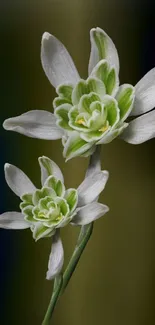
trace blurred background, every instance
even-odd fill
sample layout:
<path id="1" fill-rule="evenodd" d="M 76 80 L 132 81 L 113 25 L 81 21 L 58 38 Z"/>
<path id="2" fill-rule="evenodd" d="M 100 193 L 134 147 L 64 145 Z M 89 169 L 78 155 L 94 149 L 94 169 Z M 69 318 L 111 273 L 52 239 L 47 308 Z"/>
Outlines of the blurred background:
<path id="1" fill-rule="evenodd" d="M 101 196 L 101 201 L 110 206 L 110 212 L 95 223 L 94 233 L 83 255 L 75 273 L 65 293 L 57 305 L 52 322 L 53 325 L 105 325 L 155 325 L 155 206 L 154 202 L 155 184 L 155 139 L 138 146 L 129 145 L 120 140 L 115 140 L 111 144 L 102 146 L 102 167 L 109 170 L 110 178 L 104 192 Z M 43 109 L 52 111 L 52 102 L 55 96 L 55 92 L 43 72 L 40 61 L 40 42 L 43 32 L 47 31 L 53 34 L 63 42 L 71 54 L 82 78 L 87 77 L 87 68 L 90 51 L 89 30 L 93 27 L 99 26 L 105 30 L 114 41 L 119 53 L 121 65 L 120 77 L 121 83 L 127 82 L 135 85 L 140 78 L 155 65 L 155 1 L 133 0 L 43 0 L 21 1 L 1 0 L 0 5 L 1 61 L 1 98 L 0 121 L 1 126 L 4 119 L 23 113 L 31 109 Z M 49 301 L 52 289 L 52 282 L 47 282 L 45 278 L 51 245 L 51 239 L 45 239 L 35 243 L 29 230 L 21 231 L 10 231 L 0 230 L 0 324 L 40 325 Z M 3 166 L 5 162 L 9 162 L 21 168 L 39 186 L 40 174 L 37 158 L 41 155 L 46 155 L 53 159 L 64 172 L 66 187 L 77 187 L 83 179 L 89 160 L 82 158 L 74 159 L 65 164 L 62 154 L 62 148 L 61 141 L 47 141 L 31 139 L 15 133 L 7 132 L 0 126 L 0 147 L 1 151 L 0 166 L 1 195 L 0 206 L 0 213 L 10 210 L 18 210 L 19 200 L 5 184 Z M 75 244 L 79 229 L 68 226 L 62 232 L 66 262 L 71 254 Z"/>

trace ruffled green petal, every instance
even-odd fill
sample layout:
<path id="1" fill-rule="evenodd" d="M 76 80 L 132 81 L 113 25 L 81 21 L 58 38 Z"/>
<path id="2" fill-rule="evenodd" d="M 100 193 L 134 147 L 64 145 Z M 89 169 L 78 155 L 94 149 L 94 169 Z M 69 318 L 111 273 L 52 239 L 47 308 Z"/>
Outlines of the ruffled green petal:
<path id="1" fill-rule="evenodd" d="M 104 98 L 103 102 L 105 106 L 105 108 L 107 111 L 107 121 L 108 121 L 110 126 L 113 127 L 118 123 L 120 117 L 119 110 L 117 102 L 113 97 L 106 95 Z"/>
<path id="2" fill-rule="evenodd" d="M 41 223 L 38 222 L 35 227 L 32 228 L 33 232 L 33 237 L 36 241 L 42 238 L 47 237 L 54 235 L 55 231 L 55 229 L 49 228 L 45 226 Z"/>
<path id="3" fill-rule="evenodd" d="M 80 99 L 83 95 L 88 93 L 87 85 L 85 80 L 80 80 L 74 88 L 72 94 L 72 101 L 73 105 L 77 105 L 78 104 Z"/>
<path id="4" fill-rule="evenodd" d="M 22 213 L 26 216 L 33 217 L 33 212 L 32 211 L 34 207 L 35 206 L 30 205 L 26 207 L 22 210 Z"/>
<path id="5" fill-rule="evenodd" d="M 45 185 L 46 186 L 53 189 L 57 195 L 58 196 L 64 196 L 65 191 L 65 187 L 63 183 L 59 180 L 53 176 L 51 176 L 46 180 Z"/>
<path id="6" fill-rule="evenodd" d="M 69 115 L 69 125 L 71 128 L 80 132 L 80 131 L 87 132 L 88 130 L 86 126 L 87 123 L 86 122 L 89 116 L 88 113 L 82 112 L 84 113 L 79 114 L 79 112 L 76 106 L 74 106 L 70 111 L 68 115 Z M 63 145 L 65 145 L 65 141 L 63 141 Z"/>
<path id="7" fill-rule="evenodd" d="M 74 211 L 77 205 L 78 199 L 78 193 L 76 189 L 68 189 L 65 193 L 65 199 L 67 202 L 69 206 L 70 212 L 71 214 Z"/>
<path id="8" fill-rule="evenodd" d="M 128 117 L 133 107 L 134 100 L 135 96 L 135 89 L 132 85 L 128 84 L 123 84 L 125 85 L 120 86 L 118 92 L 116 96 L 116 98 L 118 102 L 118 106 L 120 110 L 120 119 L 123 121 Z"/>
<path id="9" fill-rule="evenodd" d="M 68 216 L 70 212 L 68 203 L 67 203 L 65 199 L 58 197 L 55 199 L 55 201 L 60 209 L 60 214 L 61 212 L 62 216 Z"/>
<path id="10" fill-rule="evenodd" d="M 103 82 L 99 79 L 91 77 L 89 77 L 86 82 L 87 82 L 87 89 L 88 93 L 95 93 L 102 99 L 104 96 L 106 92 L 105 86 Z"/>
<path id="11" fill-rule="evenodd" d="M 97 65 L 96 65 L 92 71 L 91 76 L 94 76 L 101 80 L 105 85 L 106 83 L 110 67 L 109 66 L 108 62 L 106 60 L 102 60 L 100 61 L 99 61 Z"/>
<path id="12" fill-rule="evenodd" d="M 107 134 L 108 131 L 109 133 L 109 127 L 106 128 L 105 126 L 105 132 L 101 131 L 91 131 L 88 133 L 82 133 L 80 134 L 81 138 L 88 142 L 97 141 L 101 139 L 105 134 Z"/>
<path id="13" fill-rule="evenodd" d="M 29 222 L 32 223 L 36 222 L 35 221 L 33 214 L 33 209 L 34 207 L 30 205 L 31 206 L 28 206 L 24 208 L 23 208 L 22 212 L 24 215 L 24 219 Z"/>
<path id="14" fill-rule="evenodd" d="M 28 202 L 22 202 L 20 203 L 20 208 L 22 210 L 28 206 L 31 205 L 31 203 Z M 33 204 L 33 203 L 32 204 Z"/>
<path id="15" fill-rule="evenodd" d="M 53 102 L 53 105 L 54 109 L 55 109 L 60 106 L 63 105 L 67 104 L 71 104 L 71 101 L 65 98 L 57 97 L 56 97 Z"/>
<path id="16" fill-rule="evenodd" d="M 70 110 L 73 107 L 69 104 L 66 104 L 62 105 L 57 108 L 56 107 L 55 114 L 57 118 L 57 125 L 58 125 L 62 128 L 68 130 L 70 130 L 71 129 L 68 123 L 69 123 L 69 119 L 68 114 Z"/>
<path id="17" fill-rule="evenodd" d="M 93 69 L 100 60 L 105 59 L 107 60 L 109 64 L 115 66 L 118 72 L 119 70 L 119 60 L 117 51 L 115 46 L 112 40 L 111 39 L 101 28 L 98 27 L 96 28 L 91 29 L 90 33 L 91 47 L 91 51 L 90 55 L 89 64 L 88 71 L 89 69 L 89 74 L 91 73 Z"/>
<path id="18" fill-rule="evenodd" d="M 60 181 L 64 182 L 64 179 L 61 171 L 57 164 L 53 161 L 47 157 L 45 156 L 41 156 L 43 157 L 39 157 L 38 159 L 41 170 L 41 182 L 43 186 L 47 178 L 51 175 L 55 176 L 56 178 L 62 180 Z"/>
<path id="19" fill-rule="evenodd" d="M 52 207 L 55 208 L 55 204 L 52 200 L 51 202 L 51 197 L 47 196 L 48 197 L 45 197 L 41 199 L 40 198 L 39 205 L 38 206 L 39 210 L 47 210 L 48 208 L 48 203 L 52 203 Z"/>
<path id="20" fill-rule="evenodd" d="M 90 114 L 92 113 L 91 108 L 92 107 L 90 107 L 92 103 L 98 101 L 96 102 L 100 102 L 100 98 L 96 93 L 92 92 L 93 93 L 83 95 L 80 101 L 78 106 L 79 110 L 81 113 L 84 112 Z"/>
<path id="21" fill-rule="evenodd" d="M 39 203 L 39 200 L 47 196 L 51 197 L 53 200 L 56 196 L 56 195 L 55 191 L 52 188 L 44 187 L 40 190 L 36 190 L 34 194 L 33 195 L 33 204 L 36 205 Z"/>
<path id="22" fill-rule="evenodd" d="M 115 96 L 116 93 L 118 89 L 119 85 L 119 81 L 117 72 L 115 68 L 113 67 L 110 71 L 107 77 L 107 79 L 105 84 L 106 86 L 106 90 L 107 94 L 112 95 L 110 96 Z"/>
<path id="23" fill-rule="evenodd" d="M 74 157 L 79 156 L 87 151 L 91 148 L 94 143 L 88 143 L 82 139 L 81 138 L 78 132 L 73 132 L 71 136 L 70 136 L 66 142 L 64 147 L 63 156 L 68 160 Z"/>
<path id="24" fill-rule="evenodd" d="M 91 93 L 95 93 L 99 95 L 99 100 L 102 99 L 106 92 L 104 83 L 100 80 L 94 77 L 89 77 L 86 81 L 82 80 L 80 80 L 80 81 L 75 87 L 72 94 L 72 101 L 73 105 L 77 105 L 78 104 L 80 100 L 83 95 Z"/>
<path id="25" fill-rule="evenodd" d="M 98 110 L 94 110 L 91 117 L 88 122 L 89 131 L 93 130 L 91 131 L 97 131 L 103 128 L 104 126 L 105 128 L 105 123 L 107 114 L 105 112 L 105 117 L 103 113 L 103 116 Z"/>
<path id="26" fill-rule="evenodd" d="M 58 95 L 62 98 L 64 98 L 71 102 L 71 97 L 73 89 L 73 86 L 71 85 L 59 85 L 61 86 L 57 87 L 56 91 Z"/>
<path id="27" fill-rule="evenodd" d="M 122 123 L 124 124 L 119 127 L 116 127 L 118 128 L 111 130 L 113 131 L 109 130 L 110 131 L 106 134 L 104 134 L 104 136 L 96 143 L 99 144 L 107 144 L 114 140 L 117 137 L 124 131 L 124 129 L 128 127 L 128 123 Z"/>
<path id="28" fill-rule="evenodd" d="M 25 202 L 29 203 L 30 206 L 32 204 L 32 200 L 33 194 L 29 193 L 22 195 L 21 199 L 24 203 Z"/>

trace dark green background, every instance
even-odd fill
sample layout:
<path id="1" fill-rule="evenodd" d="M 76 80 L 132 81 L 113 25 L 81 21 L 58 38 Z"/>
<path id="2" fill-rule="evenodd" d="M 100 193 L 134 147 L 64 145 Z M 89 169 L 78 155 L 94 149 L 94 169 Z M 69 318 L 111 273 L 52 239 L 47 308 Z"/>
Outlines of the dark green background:
<path id="1" fill-rule="evenodd" d="M 115 140 L 111 144 L 102 146 L 102 167 L 110 171 L 110 179 L 100 200 L 110 206 L 110 211 L 107 215 L 96 222 L 93 235 L 82 257 L 79 265 L 64 295 L 56 308 L 52 323 L 54 325 L 148 325 L 155 325 L 155 235 L 155 153 L 155 140 L 136 146 L 129 145 L 120 140 Z M 155 8 L 154 1 L 115 0 L 83 0 L 7 1 L 1 0 L 0 5 L 1 43 L 1 106 L 0 115 L 1 125 L 5 118 L 23 113 L 31 109 L 43 109 L 52 110 L 52 103 L 55 93 L 43 72 L 40 61 L 40 41 L 44 30 L 52 33 L 64 43 L 71 54 L 82 77 L 87 77 L 87 68 L 90 49 L 89 36 L 90 28 L 98 26 L 104 29 L 113 39 L 119 52 L 121 67 L 120 75 L 121 83 L 127 82 L 134 85 L 145 73 L 155 65 Z M 1 319 L 0 324 L 33 325 L 41 324 L 52 290 L 52 283 L 45 280 L 47 266 L 51 243 L 50 239 L 40 240 L 37 244 L 33 241 L 30 231 L 8 231 L 0 230 L 0 303 Z M 38 186 L 40 177 L 37 159 L 39 155 L 46 155 L 53 159 L 63 169 L 67 187 L 77 187 L 83 179 L 88 160 L 83 158 L 74 159 L 65 164 L 62 154 L 61 141 L 44 141 L 27 138 L 21 135 L 4 131 L 1 126 L 0 133 L 1 156 L 0 169 L 1 191 L 1 212 L 18 209 L 19 201 L 4 182 L 3 165 L 6 161 L 16 165 L 25 171 Z M 78 228 L 67 227 L 62 230 L 66 261 L 73 249 L 78 233 Z"/>

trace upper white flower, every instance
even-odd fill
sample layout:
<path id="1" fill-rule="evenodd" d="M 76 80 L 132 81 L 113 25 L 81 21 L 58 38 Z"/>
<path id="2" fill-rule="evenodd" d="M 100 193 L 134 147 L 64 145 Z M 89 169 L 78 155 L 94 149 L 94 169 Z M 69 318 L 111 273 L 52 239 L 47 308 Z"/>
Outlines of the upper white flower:
<path id="1" fill-rule="evenodd" d="M 137 83 L 135 87 L 129 84 L 119 85 L 119 60 L 117 51 L 113 42 L 107 34 L 100 28 L 94 28 L 90 31 L 91 49 L 88 70 L 89 77 L 85 80 L 81 79 L 69 54 L 63 44 L 52 35 L 47 32 L 43 34 L 41 50 L 41 62 L 46 75 L 51 83 L 56 88 L 57 96 L 53 101 L 54 110 L 54 114 L 46 111 L 38 110 L 31 111 L 14 118 L 7 119 L 4 123 L 4 128 L 8 130 L 13 130 L 31 137 L 52 140 L 61 138 L 64 148 L 63 155 L 68 159 L 79 155 L 87 156 L 93 153 L 96 145 L 109 142 L 121 134 L 121 138 L 130 143 L 137 144 L 147 141 L 155 136 L 155 111 L 151 111 L 155 105 L 155 68 L 150 71 Z M 128 116 L 136 116 L 142 115 L 129 121 L 127 120 Z"/>
<path id="2" fill-rule="evenodd" d="M 18 168 L 9 164 L 5 164 L 5 178 L 8 185 L 15 194 L 20 197 L 21 201 L 20 206 L 21 212 L 6 212 L 0 215 L 0 228 L 11 229 L 23 229 L 30 228 L 33 233 L 33 238 L 36 240 L 46 237 L 52 237 L 52 249 L 49 261 L 49 268 L 47 274 L 47 279 L 51 279 L 57 275 L 62 269 L 64 257 L 63 248 L 59 233 L 61 228 L 70 223 L 74 225 L 84 225 L 88 224 L 102 216 L 109 210 L 107 206 L 97 202 L 96 199 L 104 188 L 108 179 L 108 171 L 98 171 L 93 168 L 93 172 L 89 174 L 77 189 L 65 189 L 63 176 L 59 168 L 56 163 L 45 156 L 39 158 L 39 162 L 41 170 L 41 189 L 37 189 L 26 175 Z"/>

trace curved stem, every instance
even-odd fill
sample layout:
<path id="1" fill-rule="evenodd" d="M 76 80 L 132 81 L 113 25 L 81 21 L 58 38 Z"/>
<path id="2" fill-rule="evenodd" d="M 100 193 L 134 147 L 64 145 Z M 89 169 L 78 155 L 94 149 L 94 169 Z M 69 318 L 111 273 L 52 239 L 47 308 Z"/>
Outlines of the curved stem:
<path id="1" fill-rule="evenodd" d="M 63 293 L 74 271 L 83 252 L 89 240 L 93 230 L 93 223 L 90 224 L 85 226 L 84 225 L 81 229 L 77 244 L 74 251 L 72 256 L 66 269 L 63 276 L 63 283 L 61 288 L 60 295 Z"/>
<path id="2" fill-rule="evenodd" d="M 53 291 L 52 295 L 48 308 L 43 321 L 42 324 L 43 325 L 49 325 L 56 303 L 60 293 L 63 281 L 62 275 L 59 275 L 55 278 Z"/>
<path id="3" fill-rule="evenodd" d="M 55 281 L 54 282 L 54 287 L 51 299 L 44 319 L 42 323 L 42 325 L 49 325 L 57 301 L 61 295 L 64 291 L 72 275 L 85 248 L 92 233 L 93 229 L 93 223 L 92 223 L 85 226 L 81 227 L 81 229 L 77 243 L 77 244 L 74 251 L 72 256 L 66 269 L 62 278 L 62 275 L 56 277 Z"/>

